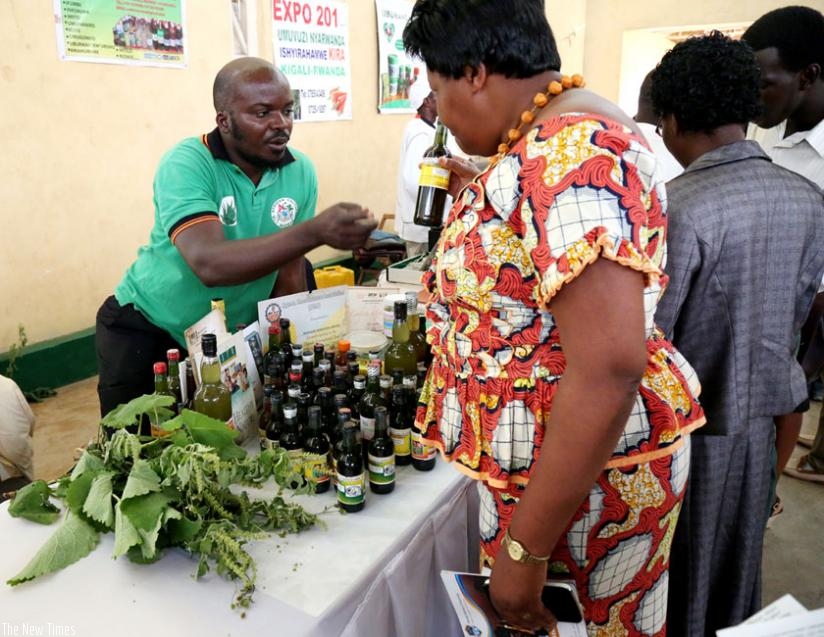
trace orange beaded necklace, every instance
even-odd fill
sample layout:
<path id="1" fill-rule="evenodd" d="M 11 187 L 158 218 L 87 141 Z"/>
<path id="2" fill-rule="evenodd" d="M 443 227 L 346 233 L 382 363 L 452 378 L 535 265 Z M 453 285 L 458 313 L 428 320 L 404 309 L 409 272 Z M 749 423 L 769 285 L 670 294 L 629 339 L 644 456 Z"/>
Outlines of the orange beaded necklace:
<path id="1" fill-rule="evenodd" d="M 510 145 L 519 140 L 523 135 L 522 129 L 535 121 L 536 113 L 547 105 L 550 100 L 570 88 L 579 88 L 585 86 L 585 81 L 582 75 L 576 74 L 572 76 L 562 75 L 560 81 L 554 80 L 549 83 L 545 92 L 536 94 L 532 100 L 533 104 L 531 109 L 523 111 L 517 127 L 509 130 L 507 134 L 508 141 L 501 143 L 498 147 L 498 153 L 490 162 L 494 164 L 501 160 L 510 150 Z"/>

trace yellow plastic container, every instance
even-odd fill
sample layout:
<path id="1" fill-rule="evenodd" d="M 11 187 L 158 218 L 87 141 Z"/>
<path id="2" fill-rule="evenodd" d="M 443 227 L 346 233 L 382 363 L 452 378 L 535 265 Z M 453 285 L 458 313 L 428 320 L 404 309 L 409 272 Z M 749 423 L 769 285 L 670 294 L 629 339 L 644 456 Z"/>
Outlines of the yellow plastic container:
<path id="1" fill-rule="evenodd" d="M 353 286 L 355 281 L 353 270 L 335 265 L 313 270 L 318 288 L 325 288 L 343 285 Z"/>

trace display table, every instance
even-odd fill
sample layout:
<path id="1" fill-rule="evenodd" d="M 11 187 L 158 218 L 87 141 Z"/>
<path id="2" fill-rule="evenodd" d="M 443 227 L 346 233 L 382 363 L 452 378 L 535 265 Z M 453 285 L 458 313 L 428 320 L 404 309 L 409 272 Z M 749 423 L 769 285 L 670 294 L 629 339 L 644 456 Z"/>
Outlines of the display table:
<path id="1" fill-rule="evenodd" d="M 335 511 L 322 515 L 327 528 L 313 528 L 299 535 L 277 536 L 248 546 L 259 567 L 254 603 L 244 618 L 230 607 L 235 585 L 211 573 L 196 582 L 192 578 L 197 562 L 179 550 L 168 551 L 158 563 L 142 566 L 122 558 L 112 561 L 113 535 L 107 534 L 93 553 L 62 571 L 12 588 L 3 583 L 18 573 L 57 527 L 40 525 L 8 516 L 8 504 L 0 505 L 0 579 L 0 635 L 148 636 L 285 636 L 410 637 L 459 635 L 460 629 L 440 582 L 440 569 L 471 570 L 477 567 L 477 497 L 474 483 L 440 460 L 433 471 L 421 474 L 410 467 L 399 467 L 395 492 L 379 496 L 369 493 L 365 510 L 346 516 Z M 305 507 L 316 512 L 335 502 L 333 493 L 299 499 Z"/>

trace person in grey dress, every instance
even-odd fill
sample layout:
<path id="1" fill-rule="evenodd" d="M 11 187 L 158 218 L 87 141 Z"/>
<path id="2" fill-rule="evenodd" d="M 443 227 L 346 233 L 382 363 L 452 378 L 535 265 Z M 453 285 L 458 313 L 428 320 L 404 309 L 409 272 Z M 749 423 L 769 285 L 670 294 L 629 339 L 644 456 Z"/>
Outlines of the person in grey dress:
<path id="1" fill-rule="evenodd" d="M 824 200 L 819 189 L 801 176 L 773 164 L 757 143 L 745 140 L 745 127 L 759 110 L 759 70 L 750 46 L 717 33 L 684 41 L 665 55 L 652 74 L 652 101 L 659 118 L 659 130 L 668 149 L 685 168 L 685 172 L 668 183 L 668 260 L 665 270 L 671 280 L 656 312 L 656 322 L 694 367 L 700 379 L 707 425 L 693 435 L 691 474 L 672 547 L 667 625 L 669 635 L 701 637 L 740 622 L 760 608 L 760 571 L 763 537 L 769 506 L 771 451 L 774 439 L 773 416 L 787 413 L 807 397 L 803 371 L 794 356 L 795 336 L 807 315 L 824 269 Z"/>

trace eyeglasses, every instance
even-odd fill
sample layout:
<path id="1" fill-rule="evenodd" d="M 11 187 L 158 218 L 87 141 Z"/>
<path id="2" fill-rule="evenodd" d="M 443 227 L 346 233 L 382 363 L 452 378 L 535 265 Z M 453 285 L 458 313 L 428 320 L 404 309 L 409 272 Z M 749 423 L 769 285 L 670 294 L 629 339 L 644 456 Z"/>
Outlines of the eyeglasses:
<path id="1" fill-rule="evenodd" d="M 663 117 L 659 117 L 656 124 L 655 131 L 658 136 L 662 136 L 663 121 Z"/>

